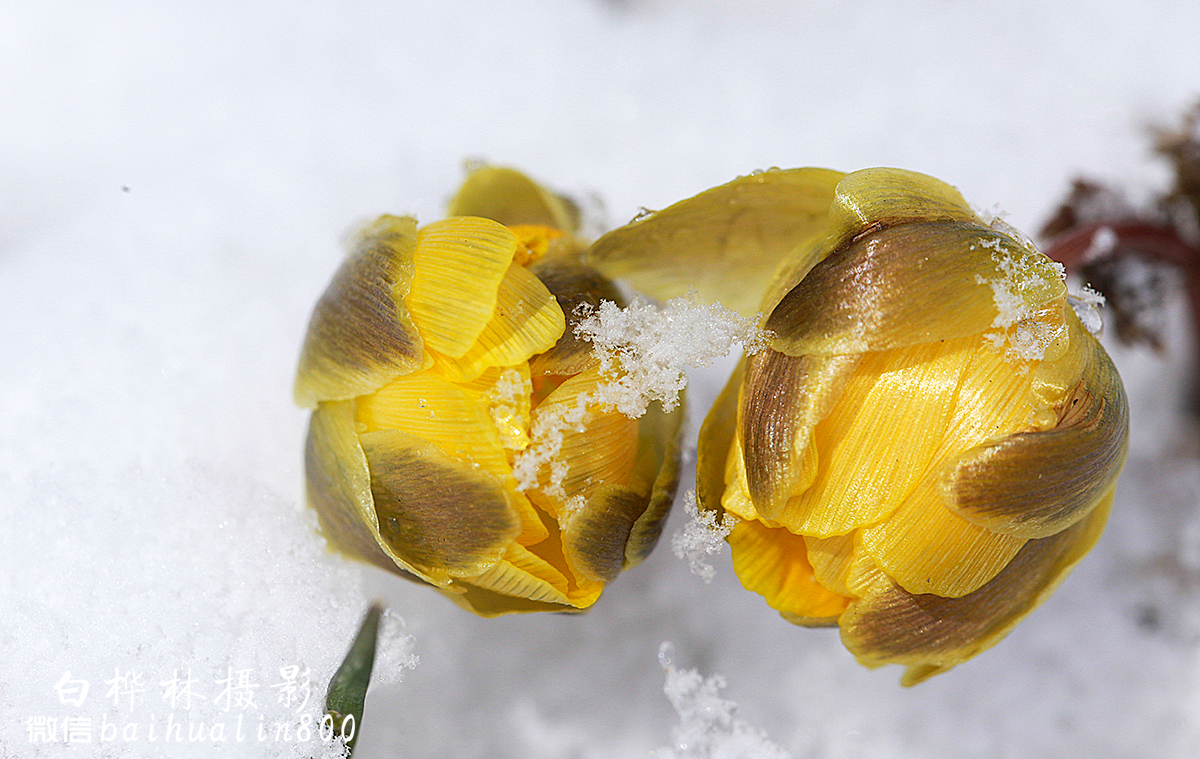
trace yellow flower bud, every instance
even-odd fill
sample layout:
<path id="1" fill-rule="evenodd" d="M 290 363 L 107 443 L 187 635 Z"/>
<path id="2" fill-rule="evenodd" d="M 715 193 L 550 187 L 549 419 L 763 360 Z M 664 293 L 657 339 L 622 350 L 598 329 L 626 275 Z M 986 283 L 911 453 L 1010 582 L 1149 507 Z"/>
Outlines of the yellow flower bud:
<path id="1" fill-rule="evenodd" d="M 302 352 L 295 390 L 297 403 L 313 409 L 305 456 L 308 497 L 331 544 L 351 556 L 432 585 L 460 605 L 485 616 L 512 612 L 585 609 L 620 571 L 642 560 L 654 546 L 673 497 L 678 474 L 680 412 L 654 410 L 635 421 L 595 401 L 599 362 L 573 332 L 579 305 L 622 299 L 613 284 L 574 256 L 583 246 L 573 236 L 575 221 L 571 206 L 516 172 L 486 167 L 473 173 L 451 205 L 453 217 L 418 229 L 413 219 L 384 216 L 368 227 L 316 306 Z"/>
<path id="2" fill-rule="evenodd" d="M 1069 305 L 1062 270 L 1003 222 L 985 223 L 949 185 L 913 172 L 878 168 L 844 175 L 813 168 L 752 174 L 602 237 L 590 251 L 593 262 L 660 296 L 671 294 L 698 269 L 701 294 L 749 308 L 743 281 L 760 283 L 762 326 L 770 332 L 769 348 L 744 358 L 702 427 L 698 460 L 698 495 L 703 508 L 723 511 L 740 519 L 728 537 L 738 578 L 790 621 L 807 626 L 838 625 L 845 645 L 864 665 L 904 664 L 904 684 L 918 683 L 992 646 L 1046 597 L 1098 539 L 1109 511 L 1128 439 L 1127 401 L 1114 365 Z M 742 261 L 744 277 L 709 277 L 707 271 L 734 273 Z"/>

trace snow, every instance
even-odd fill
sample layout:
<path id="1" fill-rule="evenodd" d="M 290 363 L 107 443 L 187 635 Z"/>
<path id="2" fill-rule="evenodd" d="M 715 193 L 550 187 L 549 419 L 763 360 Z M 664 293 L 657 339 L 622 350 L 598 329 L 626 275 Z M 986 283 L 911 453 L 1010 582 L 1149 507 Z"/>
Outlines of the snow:
<path id="1" fill-rule="evenodd" d="M 905 759 L 1056 757 L 1191 759 L 1200 740 L 1200 471 L 1194 425 L 1182 412 L 1192 369 L 1190 315 L 1181 300 L 1169 304 L 1164 356 L 1109 345 L 1129 389 L 1133 427 L 1131 453 L 1107 535 L 1053 597 L 995 649 L 915 689 L 899 689 L 897 672 L 862 670 L 831 631 L 793 627 L 741 587 L 723 555 L 708 585 L 663 545 L 641 566 L 622 574 L 590 613 L 476 619 L 428 589 L 327 553 L 303 506 L 301 457 L 307 414 L 292 406 L 290 389 L 308 313 L 338 264 L 342 235 L 384 212 L 439 219 L 469 156 L 520 167 L 594 208 L 604 198 L 604 227 L 767 166 L 904 167 L 937 176 L 977 203 L 1002 202 L 1017 229 L 1037 230 L 1081 172 L 1138 193 L 1167 183 L 1167 171 L 1149 158 L 1146 124 L 1171 124 L 1198 95 L 1200 21 L 1188 3 L 868 1 L 732 4 L 710 0 L 559 0 L 316 4 L 267 2 L 52 4 L 15 0 L 0 8 L 0 389 L 0 642 L 0 757 L 321 756 L 317 742 L 241 740 L 153 745 L 171 718 L 197 726 L 243 714 L 246 729 L 303 716 L 274 698 L 286 667 L 304 665 L 315 688 L 335 670 L 369 601 L 378 597 L 405 623 L 370 695 L 356 756 L 621 759 L 652 755 L 679 722 L 654 657 L 664 639 L 704 678 L 720 672 L 740 718 L 793 757 Z M 688 440 L 733 363 L 690 373 Z M 168 714 L 161 684 L 190 667 L 208 699 Z M 30 734 L 64 718 L 92 719 L 91 744 L 33 743 Z M 221 680 L 243 672 L 258 688 L 254 708 L 214 707 Z M 146 689 L 132 705 L 105 696 L 115 675 L 140 672 Z M 103 719 L 139 724 L 141 741 L 100 741 Z M 82 707 L 64 701 L 77 680 L 90 682 Z M 666 536 L 682 529 L 682 510 L 671 517 Z"/>
<path id="2" fill-rule="evenodd" d="M 682 515 L 687 521 L 682 528 L 672 536 L 671 545 L 673 553 L 679 558 L 687 561 L 691 572 L 702 579 L 705 583 L 711 583 L 717 571 L 707 560 L 707 556 L 720 554 L 725 544 L 724 540 L 732 531 L 737 522 L 736 517 L 728 513 L 723 514 L 719 521 L 715 511 L 700 511 L 694 490 L 685 492 L 679 505 L 682 511 Z"/>

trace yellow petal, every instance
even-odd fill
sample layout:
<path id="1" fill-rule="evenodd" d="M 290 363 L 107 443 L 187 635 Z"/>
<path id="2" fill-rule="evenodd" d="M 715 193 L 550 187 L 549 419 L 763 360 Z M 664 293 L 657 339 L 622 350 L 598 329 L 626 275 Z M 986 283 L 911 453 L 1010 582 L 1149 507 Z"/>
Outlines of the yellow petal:
<path id="1" fill-rule="evenodd" d="M 470 349 L 494 313 L 500 285 L 519 246 L 517 239 L 507 228 L 496 222 L 484 218 L 462 217 L 439 221 L 422 228 L 417 234 L 417 246 L 413 255 L 415 266 L 407 302 L 413 320 L 425 341 L 427 348 L 452 358 L 461 357 Z"/>
<path id="2" fill-rule="evenodd" d="M 763 596 L 770 607 L 778 610 L 794 623 L 809 626 L 821 626 L 834 624 L 851 599 L 830 591 L 817 582 L 807 556 L 805 538 L 793 534 L 782 528 L 771 528 L 758 521 L 740 521 L 727 538 L 731 547 L 733 567 L 744 587 Z"/>
<path id="3" fill-rule="evenodd" d="M 591 267 L 584 264 L 560 258 L 545 258 L 534 264 L 529 268 L 555 297 L 566 319 L 566 329 L 551 349 L 530 359 L 532 374 L 575 375 L 596 365 L 591 341 L 579 338 L 574 328 L 585 317 L 581 307 L 591 312 L 605 300 L 614 302 L 621 308 L 627 304 L 615 284 Z"/>
<path id="4" fill-rule="evenodd" d="M 295 388 L 295 401 L 303 407 L 315 407 L 319 401 L 346 400 L 372 391 L 398 376 L 415 370 L 422 365 L 423 341 L 411 319 L 404 299 L 412 277 L 416 232 L 414 219 L 383 216 L 363 232 L 361 239 L 336 274 L 314 310 L 302 350 Z"/>
<path id="5" fill-rule="evenodd" d="M 829 415 L 815 425 L 814 443 L 819 463 L 819 473 L 805 491 L 794 494 L 776 518 L 795 533 L 817 537 L 841 536 L 856 528 L 881 522 L 900 506 L 932 464 L 953 417 L 954 403 L 964 369 L 979 343 L 978 337 L 863 355 Z"/>
<path id="6" fill-rule="evenodd" d="M 962 222 L 919 222 L 887 227 L 856 237 L 812 268 L 805 278 L 783 297 L 763 325 L 775 334 L 770 346 L 789 355 L 827 355 L 856 353 L 909 346 L 978 334 L 995 325 L 1006 326 L 1066 296 L 1061 268 L 1046 257 L 991 229 Z"/>
<path id="7" fill-rule="evenodd" d="M 461 460 L 467 465 L 477 465 L 496 475 L 504 475 L 510 470 L 502 441 L 492 421 L 486 401 L 483 397 L 445 379 L 433 370 L 425 370 L 399 378 L 373 394 L 359 399 L 356 418 L 367 432 L 383 429 L 398 429 L 437 445 L 445 454 Z"/>
<path id="8" fill-rule="evenodd" d="M 639 290 L 664 300 L 696 289 L 702 302 L 718 301 L 746 315 L 754 314 L 766 285 L 785 257 L 806 238 L 826 236 L 828 213 L 841 173 L 823 169 L 805 168 L 789 170 L 772 170 L 743 177 L 680 202 L 604 235 L 588 250 L 587 260 L 610 277 L 627 279 Z"/>
<path id="9" fill-rule="evenodd" d="M 638 450 L 635 465 L 629 480 L 630 487 L 636 492 L 648 495 L 648 502 L 631 529 L 625 550 L 624 567 L 629 568 L 643 561 L 652 551 L 660 536 L 669 511 L 674 501 L 679 479 L 682 448 L 682 427 L 685 414 L 685 405 L 681 403 L 668 413 L 664 413 L 659 404 L 652 404 L 638 421 Z"/>
<path id="10" fill-rule="evenodd" d="M 449 206 L 448 216 L 476 216 L 494 220 L 506 226 L 521 225 L 544 225 L 570 233 L 577 229 L 579 213 L 574 204 L 548 191 L 520 172 L 507 167 L 485 166 L 471 172 Z"/>
<path id="11" fill-rule="evenodd" d="M 468 381 L 477 377 L 490 367 L 508 366 L 527 361 L 531 356 L 551 349 L 564 333 L 565 321 L 563 312 L 554 297 L 540 281 L 527 269 L 517 264 L 511 264 L 499 285 L 494 313 L 479 333 L 475 342 L 461 357 L 444 359 L 438 366 L 447 377 L 460 381 Z"/>
<path id="12" fill-rule="evenodd" d="M 955 598 L 910 594 L 880 575 L 871 594 L 851 604 L 841 619 L 843 643 L 867 666 L 895 663 L 909 667 L 902 684 L 911 685 L 968 659 L 998 642 L 1017 622 L 1047 598 L 1076 563 L 1091 549 L 1102 531 L 1113 501 L 1112 491 L 1103 497 L 1099 506 L 1083 520 L 1048 538 L 1030 541 L 994 580 L 967 596 Z"/>
<path id="13" fill-rule="evenodd" d="M 648 497 L 626 486 L 607 483 L 595 489 L 588 495 L 584 503 L 567 517 L 562 532 L 563 554 L 574 576 L 580 579 L 606 583 L 612 581 L 625 566 L 626 547 L 634 524 L 646 509 Z"/>
<path id="14" fill-rule="evenodd" d="M 503 560 L 483 574 L 470 580 L 471 585 L 503 595 L 527 599 L 532 601 L 570 606 L 567 578 L 550 564 L 527 549 L 518 545 L 510 545 Z"/>
<path id="15" fill-rule="evenodd" d="M 809 487 L 818 472 L 818 455 L 813 444 L 813 430 L 833 409 L 860 360 L 858 356 L 815 356 L 793 357 L 767 348 L 749 358 L 746 377 L 741 396 L 738 423 L 748 490 L 757 511 L 768 519 L 777 519 L 791 496 Z"/>
<path id="16" fill-rule="evenodd" d="M 890 226 L 918 220 L 933 221 L 946 220 L 983 224 L 955 188 L 930 176 L 906 170 L 890 168 L 870 168 L 848 174 L 838 183 L 830 214 L 828 245 L 832 250 L 873 225 Z"/>
<path id="17" fill-rule="evenodd" d="M 445 455 L 436 446 L 397 429 L 361 433 L 360 438 L 370 469 L 372 490 L 380 537 L 395 555 L 441 585 L 455 578 L 474 578 L 499 562 L 522 530 L 521 521 L 500 478 L 480 468 L 473 468 Z"/>
<path id="18" fill-rule="evenodd" d="M 603 381 L 598 372 L 594 370 L 569 379 L 552 392 L 533 412 L 534 442 L 528 452 L 536 468 L 538 488 L 529 492 L 534 501 L 560 518 L 591 496 L 594 491 L 604 484 L 626 485 L 634 468 L 638 445 L 638 421 L 594 401 L 597 385 Z"/>
<path id="19" fill-rule="evenodd" d="M 398 566 L 391 555 L 381 547 L 367 461 L 359 443 L 354 418 L 354 401 L 322 403 L 312 415 L 305 451 L 306 490 L 309 504 L 317 512 L 322 531 L 333 547 L 357 559 L 364 560 L 391 572 L 411 571 L 428 580 L 410 566 Z"/>
<path id="20" fill-rule="evenodd" d="M 964 519 L 989 530 L 1024 538 L 1044 538 L 1084 518 L 1116 481 L 1128 447 L 1128 405 L 1119 376 L 1104 350 L 1089 335 L 1090 346 L 1077 350 L 1091 352 L 1091 362 L 1083 378 L 1057 409 L 1057 425 L 1051 430 L 1022 432 L 972 448 L 947 465 L 941 482 L 947 505 Z"/>

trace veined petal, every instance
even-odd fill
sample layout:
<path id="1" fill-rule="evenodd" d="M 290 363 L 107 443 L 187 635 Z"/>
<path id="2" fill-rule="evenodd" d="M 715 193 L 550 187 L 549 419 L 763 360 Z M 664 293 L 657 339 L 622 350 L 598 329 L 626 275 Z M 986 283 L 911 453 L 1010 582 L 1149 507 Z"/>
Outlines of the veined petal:
<path id="1" fill-rule="evenodd" d="M 638 422 L 611 408 L 606 408 L 594 400 L 597 385 L 603 380 L 595 369 L 566 380 L 534 409 L 531 427 L 534 433 L 534 441 L 530 450 L 534 455 L 541 454 L 545 461 L 539 461 L 537 472 L 538 488 L 529 492 L 534 501 L 561 519 L 605 483 L 626 485 L 634 469 L 638 446 Z"/>
<path id="2" fill-rule="evenodd" d="M 777 609 L 790 621 L 808 626 L 825 626 L 834 624 L 850 602 L 849 598 L 830 591 L 817 582 L 809 562 L 804 538 L 779 527 L 771 528 L 758 521 L 746 520 L 738 523 L 727 538 L 731 547 L 733 567 L 744 587 L 763 596 L 770 607 Z"/>
<path id="3" fill-rule="evenodd" d="M 416 228 L 414 219 L 383 216 L 364 231 L 361 239 L 335 275 L 313 312 L 302 351 L 295 387 L 295 399 L 298 405 L 315 408 L 319 401 L 346 400 L 372 391 L 398 376 L 419 369 L 423 362 L 423 340 L 413 323 L 404 300 L 413 274 L 413 256 L 416 245 Z"/>
<path id="4" fill-rule="evenodd" d="M 1122 383 L 1108 356 L 1089 335 L 1091 360 L 1083 377 L 1057 408 L 1057 425 L 1051 430 L 1022 432 L 975 447 L 948 464 L 941 483 L 948 507 L 970 522 L 993 531 L 1024 538 L 1045 538 L 1084 518 L 1116 481 L 1128 447 L 1128 406 Z"/>
<path id="5" fill-rule="evenodd" d="M 1066 296 L 1060 265 L 998 232 L 970 223 L 918 221 L 879 229 L 854 238 L 812 268 L 808 275 L 782 298 L 763 326 L 775 334 L 770 347 L 790 355 L 827 355 L 857 353 L 915 345 L 978 334 L 994 326 L 1006 326 Z"/>
<path id="6" fill-rule="evenodd" d="M 439 584 L 477 576 L 499 562 L 522 530 L 521 521 L 500 478 L 480 468 L 471 467 L 442 453 L 436 446 L 410 434 L 396 430 L 380 430 L 359 435 L 369 466 L 380 537 L 395 555 Z"/>
<path id="7" fill-rule="evenodd" d="M 851 238 L 874 226 L 889 226 L 914 221 L 959 221 L 983 225 L 981 221 L 955 188 L 930 176 L 906 170 L 890 168 L 871 168 L 848 173 L 838 184 L 830 213 L 828 245 L 831 249 L 839 247 Z"/>
<path id="8" fill-rule="evenodd" d="M 425 370 L 399 378 L 373 394 L 359 399 L 356 419 L 369 432 L 382 429 L 398 429 L 435 444 L 447 455 L 461 460 L 466 465 L 477 465 L 496 475 L 502 476 L 510 470 L 502 441 L 491 419 L 486 398 L 447 380 L 433 370 Z"/>
<path id="9" fill-rule="evenodd" d="M 1050 537 L 1030 541 L 989 584 L 968 595 L 956 599 L 906 592 L 880 575 L 872 592 L 851 604 L 841 619 L 843 644 L 864 664 L 870 666 L 895 663 L 909 666 L 902 684 L 911 685 L 966 660 L 998 642 L 1022 618 L 1051 594 L 1072 567 L 1089 551 L 1101 534 L 1114 497 L 1111 490 L 1085 519 Z"/>
<path id="10" fill-rule="evenodd" d="M 815 537 L 831 537 L 883 521 L 898 508 L 933 463 L 951 420 L 963 369 L 979 339 L 972 338 L 867 354 L 849 367 L 853 371 L 827 415 L 815 426 L 813 438 L 820 471 L 804 491 L 795 492 L 774 518 L 794 532 Z M 749 475 L 750 445 L 745 445 Z M 903 436 L 893 433 L 904 429 Z"/>
<path id="11" fill-rule="evenodd" d="M 629 486 L 636 492 L 648 495 L 648 501 L 632 527 L 625 548 L 624 567 L 629 568 L 639 563 L 649 555 L 660 537 L 666 518 L 674 500 L 679 480 L 682 448 L 682 427 L 685 414 L 685 404 L 681 403 L 668 413 L 664 413 L 659 404 L 652 404 L 638 421 L 638 450 L 634 468 L 630 475 Z"/>
<path id="12" fill-rule="evenodd" d="M 414 255 L 415 269 L 407 299 L 408 309 L 428 348 L 450 358 L 461 358 L 472 346 L 494 313 L 501 283 L 520 244 L 510 230 L 498 223 L 485 218 L 459 217 L 433 223 L 419 230 Z"/>
<path id="13" fill-rule="evenodd" d="M 427 581 L 432 580 L 404 562 L 399 565 L 381 546 L 367 460 L 359 442 L 354 418 L 355 410 L 353 401 L 322 403 L 312 415 L 305 451 L 306 490 L 309 504 L 317 512 L 323 533 L 335 548 L 355 558 L 369 562 L 386 570 L 399 573 L 406 570 Z"/>
<path id="14" fill-rule="evenodd" d="M 501 594 L 541 602 L 571 606 L 568 596 L 568 580 L 561 572 L 543 559 L 522 546 L 509 545 L 503 560 L 481 575 L 470 580 L 471 585 Z"/>
<path id="15" fill-rule="evenodd" d="M 522 173 L 510 168 L 494 166 L 484 166 L 470 172 L 448 208 L 448 216 L 471 216 L 489 218 L 505 226 L 524 225 L 543 225 L 572 233 L 578 228 L 579 213 L 574 204 L 548 191 Z"/>
<path id="16" fill-rule="evenodd" d="M 567 517 L 562 532 L 563 554 L 574 575 L 581 580 L 611 582 L 624 567 L 627 544 L 634 524 L 646 509 L 648 497 L 626 486 L 607 483 L 591 491 L 584 503 Z"/>
<path id="17" fill-rule="evenodd" d="M 758 512 L 768 519 L 777 519 L 791 496 L 808 488 L 817 474 L 817 453 L 812 444 L 814 429 L 833 409 L 860 360 L 859 356 L 813 356 L 793 357 L 768 348 L 750 357 L 740 400 L 738 426 L 749 494 Z"/>
<path id="18" fill-rule="evenodd" d="M 595 309 L 605 300 L 611 301 L 623 308 L 627 302 L 613 282 L 585 264 L 561 258 L 545 258 L 531 265 L 529 270 L 541 281 L 557 301 L 566 319 L 566 327 L 560 339 L 548 350 L 532 358 L 530 362 L 532 374 L 575 375 L 596 365 L 592 342 L 580 338 L 575 332 L 575 327 L 584 318 L 580 306 Z"/>
<path id="19" fill-rule="evenodd" d="M 610 277 L 628 279 L 637 289 L 664 300 L 683 294 L 694 288 L 702 301 L 717 301 L 746 315 L 754 315 L 762 292 L 787 253 L 808 238 L 826 235 L 829 209 L 834 196 L 834 189 L 843 174 L 825 169 L 808 168 L 789 170 L 772 170 L 739 178 L 633 222 L 599 238 L 587 252 L 587 260 Z"/>
<path id="20" fill-rule="evenodd" d="M 438 364 L 440 370 L 449 378 L 459 381 L 470 381 L 492 366 L 508 366 L 528 360 L 531 356 L 551 349 L 564 333 L 565 320 L 563 311 L 554 297 L 534 274 L 519 264 L 511 264 L 500 283 L 493 315 L 480 331 L 474 344 L 459 358 L 447 358 Z"/>

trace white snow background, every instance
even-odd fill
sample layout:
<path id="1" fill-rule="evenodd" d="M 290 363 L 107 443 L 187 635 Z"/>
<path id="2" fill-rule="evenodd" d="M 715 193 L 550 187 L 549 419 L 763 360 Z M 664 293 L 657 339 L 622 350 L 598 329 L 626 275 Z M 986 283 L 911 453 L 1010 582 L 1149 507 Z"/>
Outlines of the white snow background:
<path id="1" fill-rule="evenodd" d="M 954 184 L 979 208 L 1000 204 L 1014 226 L 1033 233 L 1079 172 L 1149 192 L 1169 175 L 1148 153 L 1147 125 L 1171 125 L 1200 92 L 1200 15 L 1192 2 L 897 1 L 539 0 L 535 2 L 42 2 L 11 0 L 0 5 L 0 668 L 0 755 L 7 757 L 319 757 L 322 744 L 272 732 L 270 724 L 312 716 L 370 598 L 382 598 L 393 612 L 356 757 L 557 759 L 774 756 L 882 759 L 1200 756 L 1200 466 L 1194 432 L 1179 411 L 1192 334 L 1181 303 L 1174 304 L 1169 356 L 1115 349 L 1133 404 L 1133 445 L 1108 534 L 1056 595 L 995 649 L 912 690 L 898 687 L 899 669 L 865 671 L 841 648 L 835 631 L 794 628 L 737 583 L 725 551 L 708 586 L 669 550 L 684 518 L 676 512 L 653 558 L 619 578 L 589 614 L 476 619 L 427 589 L 326 553 L 303 503 L 301 449 L 307 414 L 291 405 L 291 379 L 310 309 L 342 257 L 341 238 L 359 222 L 386 211 L 436 220 L 471 156 L 517 167 L 578 197 L 610 226 L 762 167 L 820 165 L 847 171 L 880 164 L 921 170 Z M 689 436 L 722 382 L 727 364 L 694 375 Z M 291 665 L 307 671 L 312 693 L 303 709 L 284 686 Z M 192 709 L 164 699 L 171 678 L 194 678 Z M 668 701 L 658 647 L 667 640 L 677 667 Z M 76 736 L 91 743 L 61 741 L 66 719 Z"/>

